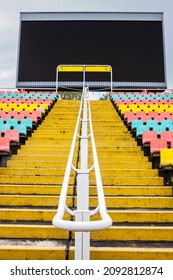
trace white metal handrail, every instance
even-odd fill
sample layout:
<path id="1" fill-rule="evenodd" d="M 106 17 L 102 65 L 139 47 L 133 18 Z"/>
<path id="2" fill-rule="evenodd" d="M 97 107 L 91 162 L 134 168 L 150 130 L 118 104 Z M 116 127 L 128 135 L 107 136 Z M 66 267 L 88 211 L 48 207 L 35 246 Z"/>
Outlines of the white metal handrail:
<path id="1" fill-rule="evenodd" d="M 61 191 L 58 208 L 57 212 L 52 221 L 54 226 L 61 229 L 70 231 L 81 232 L 88 232 L 102 230 L 108 228 L 112 225 L 112 220 L 107 212 L 104 194 L 101 176 L 96 149 L 92 124 L 91 110 L 90 106 L 89 97 L 87 102 L 88 106 L 89 121 L 90 129 L 90 135 L 87 137 L 91 137 L 92 150 L 94 163 L 92 167 L 86 170 L 77 169 L 72 165 L 76 139 L 78 136 L 78 132 L 79 124 L 81 120 L 81 113 L 83 109 L 84 95 L 84 90 L 81 99 L 80 107 L 75 129 L 71 147 L 69 155 Z M 93 169 L 95 169 L 95 174 L 97 191 L 98 199 L 98 207 L 94 210 L 90 211 L 90 216 L 94 215 L 99 212 L 102 220 L 94 221 L 68 221 L 63 219 L 65 211 L 71 215 L 75 216 L 77 211 L 69 209 L 66 204 L 66 200 L 67 194 L 70 175 L 71 169 L 73 169 L 79 173 L 84 173 L 89 172 Z"/>

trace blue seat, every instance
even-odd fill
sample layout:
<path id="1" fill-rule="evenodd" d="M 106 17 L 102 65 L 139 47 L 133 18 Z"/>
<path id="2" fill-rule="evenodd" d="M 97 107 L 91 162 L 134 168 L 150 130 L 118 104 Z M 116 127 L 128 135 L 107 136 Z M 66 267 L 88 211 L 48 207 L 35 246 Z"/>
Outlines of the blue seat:
<path id="1" fill-rule="evenodd" d="M 18 130 L 20 134 L 21 135 L 25 135 L 26 137 L 27 133 L 27 129 L 26 125 L 22 124 L 18 124 L 14 126 L 14 130 Z"/>
<path id="2" fill-rule="evenodd" d="M 10 125 L 8 124 L 0 124 L 0 131 L 3 133 L 5 133 L 6 130 L 10 130 Z"/>
<path id="3" fill-rule="evenodd" d="M 166 127 L 163 125 L 158 125 L 154 127 L 153 126 L 153 131 L 156 131 L 158 136 L 159 134 L 160 136 L 161 132 L 166 131 Z"/>
<path id="4" fill-rule="evenodd" d="M 146 121 L 146 125 L 150 128 L 148 129 L 154 129 L 154 127 L 158 125 L 158 121 L 156 120 L 150 120 Z"/>
<path id="5" fill-rule="evenodd" d="M 6 124 L 9 124 L 11 128 L 18 124 L 18 120 L 14 118 L 7 118 L 6 120 Z"/>
<path id="6" fill-rule="evenodd" d="M 143 120 L 132 120 L 131 125 L 132 130 L 135 129 L 137 129 L 137 127 L 142 126 L 143 126 Z"/>
<path id="7" fill-rule="evenodd" d="M 0 119 L 0 125 L 5 123 L 4 122 L 4 121 L 1 117 Z"/>
<path id="8" fill-rule="evenodd" d="M 149 127 L 148 129 L 147 125 L 140 125 L 142 126 L 138 126 L 136 129 L 136 137 L 141 137 L 144 131 L 149 131 Z"/>
<path id="9" fill-rule="evenodd" d="M 22 120 L 21 118 L 21 124 L 25 125 L 26 127 L 32 129 L 33 126 L 32 119 L 26 118 L 28 119 L 23 118 Z"/>
<path id="10" fill-rule="evenodd" d="M 169 126 L 170 128 L 173 124 L 172 120 L 162 120 L 161 123 L 161 125 L 165 126 L 167 130 L 168 128 L 169 130 Z"/>

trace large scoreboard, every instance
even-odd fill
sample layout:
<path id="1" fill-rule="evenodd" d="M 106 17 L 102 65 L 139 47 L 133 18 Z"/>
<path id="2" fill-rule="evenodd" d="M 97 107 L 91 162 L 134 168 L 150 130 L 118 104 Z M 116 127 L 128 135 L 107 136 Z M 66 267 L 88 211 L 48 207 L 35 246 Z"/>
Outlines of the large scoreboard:
<path id="1" fill-rule="evenodd" d="M 64 13 L 20 13 L 20 20 L 17 77 L 16 86 L 19 88 L 55 88 L 56 72 L 57 66 L 61 64 L 100 65 L 111 65 L 113 73 L 113 88 L 166 88 L 165 65 L 164 40 L 163 17 L 163 13 L 128 13 L 80 12 Z M 87 84 L 93 88 L 105 88 L 109 86 L 110 80 L 107 73 L 87 73 L 86 78 Z M 75 87 L 81 87 L 82 83 L 82 73 L 62 73 L 59 78 L 61 88 Z"/>

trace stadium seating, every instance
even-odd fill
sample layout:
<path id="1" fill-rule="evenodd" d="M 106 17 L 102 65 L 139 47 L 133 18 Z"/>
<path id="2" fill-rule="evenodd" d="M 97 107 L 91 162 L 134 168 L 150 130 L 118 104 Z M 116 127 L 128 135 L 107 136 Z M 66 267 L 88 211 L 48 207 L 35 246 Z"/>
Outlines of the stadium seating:
<path id="1" fill-rule="evenodd" d="M 140 109 L 135 107 L 136 113 L 129 115 L 125 112 L 119 116 L 120 112 L 114 103 L 117 112 L 109 101 L 92 101 L 91 104 L 94 133 L 101 171 L 108 212 L 114 222 L 110 229 L 91 233 L 91 259 L 106 259 L 110 260 L 121 259 L 173 259 L 173 250 L 171 246 L 173 239 L 173 217 L 172 213 L 173 207 L 172 186 L 164 185 L 164 179 L 159 176 L 158 170 L 152 168 L 152 164 L 145 155 L 128 130 L 131 126 L 126 127 L 126 122 L 129 116 L 144 122 L 143 127 L 148 129 L 147 124 L 148 119 L 144 121 L 143 117 L 150 115 L 145 112 L 137 116 Z M 0 168 L 0 187 L 1 193 L 0 202 L 1 206 L 0 211 L 1 218 L 0 229 L 0 237 L 2 241 L 6 242 L 6 246 L 0 246 L 0 258 L 27 259 L 74 259 L 74 233 L 57 229 L 52 226 L 51 222 L 56 210 L 66 165 L 79 107 L 79 101 L 67 101 L 61 100 L 56 103 L 43 120 L 47 109 L 41 112 L 39 107 L 24 118 L 29 120 L 31 115 L 43 119 L 41 123 L 18 152 L 17 155 L 13 155 L 11 160 L 7 162 L 7 168 Z M 75 209 L 77 203 L 76 192 L 76 173 L 71 172 L 67 203 L 69 207 Z M 89 207 L 94 210 L 97 206 L 97 192 L 95 186 L 95 177 L 92 171 L 90 179 L 90 194 Z M 166 135 L 161 130 L 160 134 L 155 131 L 144 131 L 140 139 L 149 139 L 149 134 L 155 135 L 154 141 L 165 139 Z M 75 150 L 74 166 L 79 166 L 79 151 L 80 143 L 79 138 Z M 129 93 L 132 102 L 136 96 L 142 101 L 141 95 L 146 99 L 146 90 L 141 93 Z M 93 165 L 92 151 L 89 143 L 89 166 Z M 127 99 L 129 94 L 125 93 L 123 99 Z M 36 93 L 30 93 L 28 100 Z M 64 219 L 72 219 L 67 214 Z M 166 138 L 166 145 L 171 144 Z M 162 127 L 160 123 L 155 126 Z M 117 93 L 120 100 L 121 94 Z M 18 115 L 27 110 L 22 110 Z M 37 112 L 41 115 L 33 115 Z M 92 220 L 99 218 L 94 216 Z M 11 242 L 15 240 L 15 245 Z M 168 249 L 165 244 L 169 244 Z"/>

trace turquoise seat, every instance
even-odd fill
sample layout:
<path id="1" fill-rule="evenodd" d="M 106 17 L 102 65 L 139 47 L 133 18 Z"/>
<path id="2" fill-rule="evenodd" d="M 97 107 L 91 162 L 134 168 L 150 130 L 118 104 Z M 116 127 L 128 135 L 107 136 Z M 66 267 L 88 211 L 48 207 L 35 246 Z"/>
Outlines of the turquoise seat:
<path id="1" fill-rule="evenodd" d="M 14 118 L 7 118 L 6 120 L 6 124 L 9 124 L 11 128 L 18 124 L 18 120 Z"/>
<path id="2" fill-rule="evenodd" d="M 1 133 L 5 133 L 6 130 L 10 130 L 10 125 L 8 124 L 0 124 L 0 129 Z"/>
<path id="3" fill-rule="evenodd" d="M 14 130 L 18 130 L 20 134 L 21 135 L 25 135 L 26 137 L 27 133 L 27 129 L 26 125 L 22 124 L 18 124 L 14 126 Z"/>
<path id="4" fill-rule="evenodd" d="M 165 126 L 167 130 L 168 128 L 169 130 L 169 126 L 170 128 L 173 124 L 172 120 L 162 120 L 161 123 L 161 125 Z"/>
<path id="5" fill-rule="evenodd" d="M 142 137 L 143 132 L 145 131 L 149 131 L 149 127 L 148 129 L 147 125 L 140 125 L 142 126 L 138 126 L 136 129 L 136 137 Z"/>
<path id="6" fill-rule="evenodd" d="M 27 128 L 32 129 L 33 126 L 32 119 L 26 118 L 28 119 L 23 118 L 22 120 L 21 118 L 21 124 L 25 125 Z"/>
<path id="7" fill-rule="evenodd" d="M 4 122 L 4 121 L 1 117 L 0 119 L 0 125 L 5 123 Z"/>
<path id="8" fill-rule="evenodd" d="M 136 129 L 140 126 L 143 126 L 143 120 L 132 120 L 131 125 L 132 130 L 135 129 Z"/>
<path id="9" fill-rule="evenodd" d="M 156 131 L 158 136 L 159 134 L 160 136 L 161 132 L 166 131 L 166 127 L 163 125 L 158 125 L 153 127 L 153 131 Z"/>
<path id="10" fill-rule="evenodd" d="M 147 125 L 149 129 L 153 129 L 154 131 L 154 127 L 158 125 L 158 121 L 156 120 L 148 120 L 147 122 L 146 120 L 146 125 Z"/>

